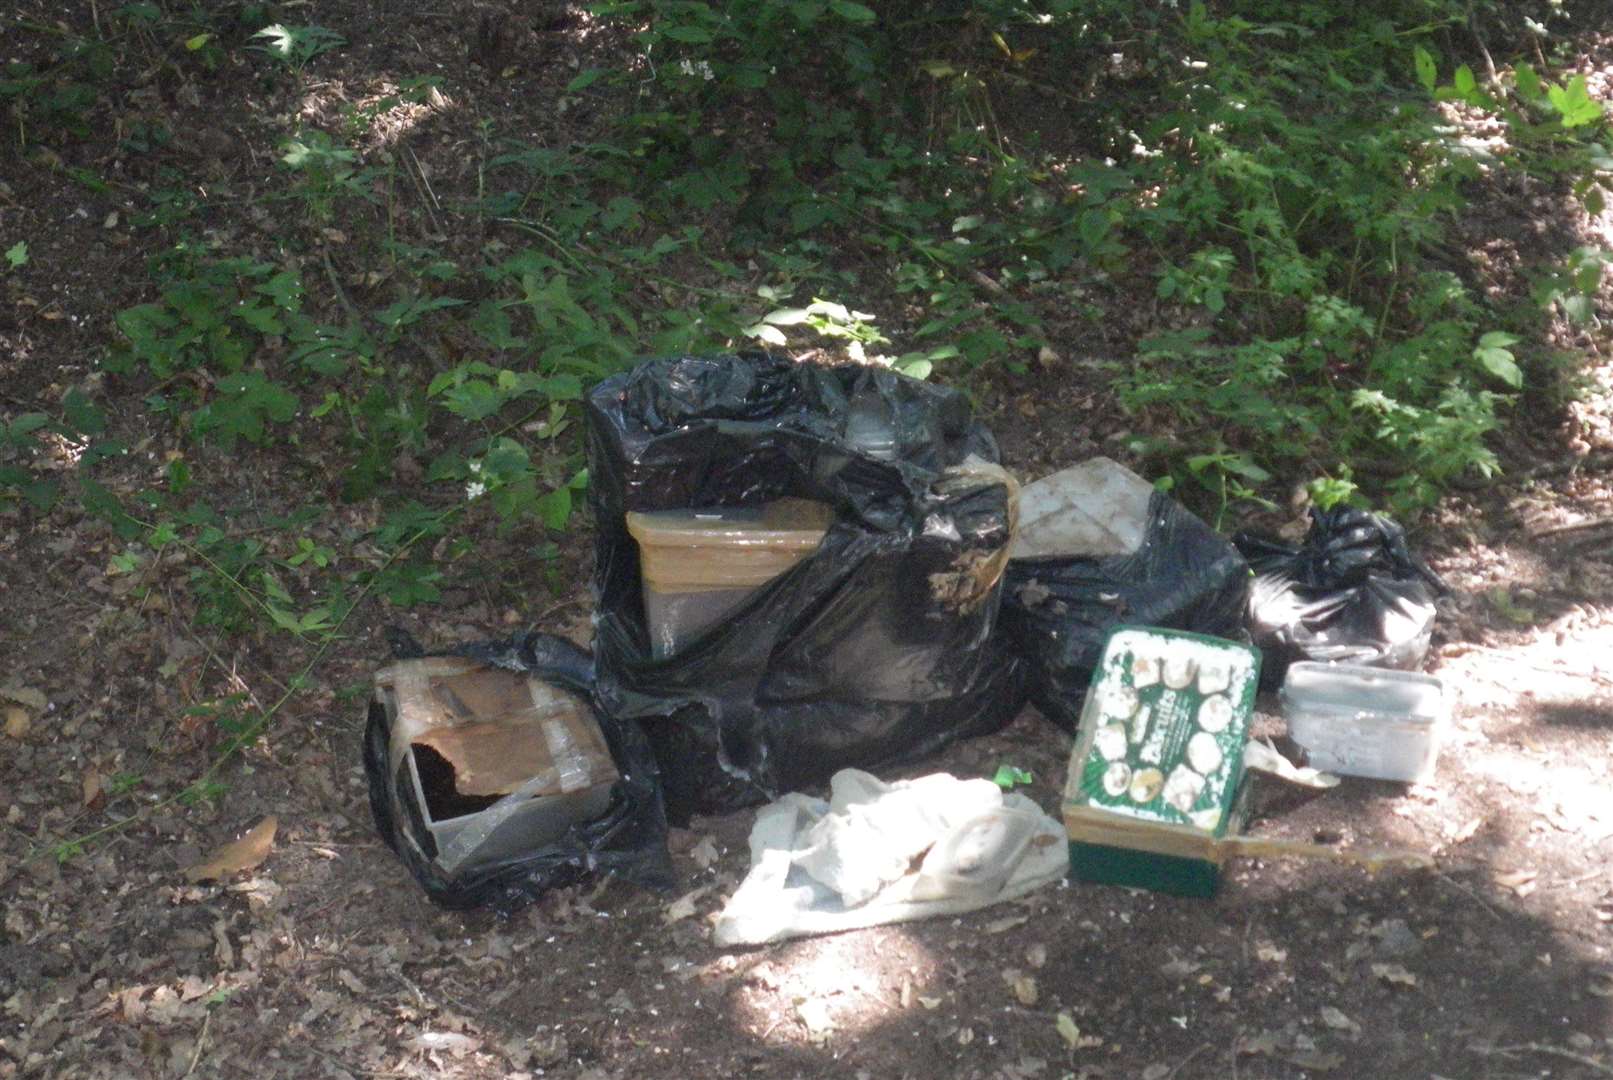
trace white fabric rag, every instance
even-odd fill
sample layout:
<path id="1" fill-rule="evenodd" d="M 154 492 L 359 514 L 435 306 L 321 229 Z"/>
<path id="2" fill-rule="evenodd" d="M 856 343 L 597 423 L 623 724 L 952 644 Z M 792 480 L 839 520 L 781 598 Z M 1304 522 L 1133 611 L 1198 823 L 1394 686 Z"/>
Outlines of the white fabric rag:
<path id="1" fill-rule="evenodd" d="M 1003 792 L 993 781 L 938 774 L 888 784 L 865 772 L 848 768 L 832 776 L 830 801 L 790 793 L 760 810 L 750 836 L 751 869 L 718 918 L 713 939 L 722 946 L 765 944 L 790 938 L 965 912 L 1016 898 L 1064 876 L 1069 868 L 1064 828 L 1026 796 Z"/>

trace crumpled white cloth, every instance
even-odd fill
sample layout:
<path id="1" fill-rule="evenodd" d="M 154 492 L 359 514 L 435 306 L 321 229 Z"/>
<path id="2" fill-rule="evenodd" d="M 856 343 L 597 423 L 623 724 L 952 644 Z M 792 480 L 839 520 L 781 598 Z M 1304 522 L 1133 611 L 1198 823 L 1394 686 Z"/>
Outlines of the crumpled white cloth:
<path id="1" fill-rule="evenodd" d="M 760 810 L 750 836 L 751 870 L 719 916 L 713 936 L 723 946 L 764 944 L 796 937 L 965 912 L 1018 897 L 1064 876 L 1069 868 L 1064 827 L 1025 796 L 1003 792 L 992 781 L 937 774 L 888 784 L 865 772 L 848 768 L 833 775 L 830 801 L 790 793 Z"/>

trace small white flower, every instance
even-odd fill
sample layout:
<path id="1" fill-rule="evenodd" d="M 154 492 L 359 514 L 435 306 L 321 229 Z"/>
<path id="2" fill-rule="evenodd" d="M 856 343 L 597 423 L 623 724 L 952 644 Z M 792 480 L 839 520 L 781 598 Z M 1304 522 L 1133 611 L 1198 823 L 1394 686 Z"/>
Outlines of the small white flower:
<path id="1" fill-rule="evenodd" d="M 704 80 L 711 81 L 716 77 L 708 61 L 702 61 L 698 63 L 698 68 Z"/>
<path id="2" fill-rule="evenodd" d="M 470 473 L 474 475 L 479 475 L 482 468 L 482 463 L 478 461 L 471 461 L 468 466 Z"/>
<path id="3" fill-rule="evenodd" d="M 688 58 L 681 60 L 678 66 L 679 71 L 685 75 L 692 76 L 695 72 L 695 66 Z"/>
<path id="4" fill-rule="evenodd" d="M 485 486 L 480 482 L 474 481 L 466 485 L 466 496 L 469 501 L 473 501 L 483 495 L 486 490 Z"/>

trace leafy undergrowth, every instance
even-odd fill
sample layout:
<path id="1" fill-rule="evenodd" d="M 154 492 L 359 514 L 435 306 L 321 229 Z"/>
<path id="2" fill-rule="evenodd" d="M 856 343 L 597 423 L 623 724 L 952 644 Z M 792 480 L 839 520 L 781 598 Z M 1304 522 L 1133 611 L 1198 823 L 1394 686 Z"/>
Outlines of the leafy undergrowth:
<path id="1" fill-rule="evenodd" d="M 586 486 L 577 403 L 591 383 L 645 355 L 754 346 L 876 363 L 985 390 L 1004 377 L 1099 378 L 1123 408 L 1127 454 L 1216 519 L 1303 484 L 1315 502 L 1368 501 L 1414 516 L 1449 483 L 1495 473 L 1495 438 L 1523 403 L 1538 414 L 1579 393 L 1576 358 L 1548 344 L 1547 325 L 1594 320 L 1609 254 L 1578 241 L 1530 253 L 1512 289 L 1493 289 L 1457 240 L 1475 195 L 1505 177 L 1525 178 L 1590 220 L 1604 213 L 1610 126 L 1585 74 L 1560 69 L 1552 50 L 1571 18 L 1440 0 L 1412 4 L 1027 2 L 869 7 L 851 0 L 784 0 L 723 6 L 695 0 L 636 0 L 511 15 L 488 11 L 463 44 L 473 63 L 445 66 L 386 44 L 360 11 L 333 27 L 313 23 L 314 9 L 247 4 L 217 12 L 136 2 L 97 14 L 93 27 L 24 22 L 0 84 L 16 160 L 126 208 L 107 217 L 140 255 L 144 279 L 99 338 L 94 370 L 25 402 L 0 426 L 0 505 L 34 519 L 79 512 L 104 521 L 118 538 L 106 568 L 131 603 L 179 591 L 194 622 L 229 640 L 273 640 L 300 657 L 301 674 L 264 701 L 217 694 L 190 706 L 219 733 L 215 765 L 169 800 L 215 795 L 219 764 L 256 739 L 330 648 L 359 604 L 432 605 L 487 536 L 529 531 L 558 596 L 575 508 Z M 26 301 L 45 291 L 30 253 L 45 237 L 2 236 L 4 284 Z M 519 92 L 547 94 L 541 122 L 498 92 L 535 48 L 552 61 Z M 239 477 L 270 457 L 289 466 L 265 506 L 244 502 Z"/>
<path id="2" fill-rule="evenodd" d="M 1414 0 L 1363 3 L 677 3 L 214 4 L 19 0 L 8 7 L 0 72 L 0 743 L 10 770 L 0 821 L 0 1076 L 916 1075 L 997 1077 L 1591 1074 L 1607 1070 L 1613 905 L 1604 872 L 1613 573 L 1607 542 L 1613 372 L 1605 357 L 1607 209 L 1598 207 L 1613 41 L 1566 7 Z M 1239 862 L 1210 903 L 1071 884 L 989 912 L 734 954 L 713 947 L 706 921 L 746 872 L 748 814 L 698 821 L 669 844 L 685 889 L 673 900 L 606 881 L 551 893 L 511 924 L 433 908 L 369 823 L 357 733 L 388 625 L 435 645 L 531 626 L 587 635 L 580 394 L 640 354 L 753 345 L 819 359 L 860 357 L 969 388 L 1024 479 L 1102 451 L 1141 469 L 1226 528 L 1293 492 L 1394 507 L 1455 591 L 1441 606 L 1430 668 L 1460 695 L 1432 788 L 1349 781 L 1326 796 L 1262 787 L 1252 828 L 1272 839 L 1434 852 L 1437 871 L 1379 874 L 1275 859 Z M 1013 726 L 915 766 L 965 776 L 1011 775 L 1039 805 L 1056 808 L 1070 741 L 1028 710 Z"/>

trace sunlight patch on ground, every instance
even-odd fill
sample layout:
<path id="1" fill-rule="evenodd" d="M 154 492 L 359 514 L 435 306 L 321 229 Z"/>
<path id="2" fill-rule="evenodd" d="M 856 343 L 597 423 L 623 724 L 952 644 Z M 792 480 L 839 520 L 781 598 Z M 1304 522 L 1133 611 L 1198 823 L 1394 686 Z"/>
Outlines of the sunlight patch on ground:
<path id="1" fill-rule="evenodd" d="M 1561 755 L 1549 751 L 1539 756 L 1509 752 L 1502 754 L 1482 754 L 1473 756 L 1468 768 L 1473 777 L 1485 777 L 1532 801 L 1535 819 L 1512 824 L 1523 829 L 1550 829 L 1560 832 L 1579 835 L 1586 844 L 1595 845 L 1613 836 L 1613 788 L 1609 784 L 1607 763 L 1603 761 L 1588 767 L 1568 764 L 1561 760 Z"/>
<path id="2" fill-rule="evenodd" d="M 864 933 L 833 935 L 782 945 L 773 961 L 757 969 L 734 997 L 735 1018 L 762 1041 L 775 1044 L 827 1043 L 873 1030 L 908 1009 L 922 1009 L 931 994 L 937 1000 L 943 992 L 933 986 L 938 978 L 938 962 L 928 949 L 897 926 Z"/>
<path id="3" fill-rule="evenodd" d="M 396 144 L 432 116 L 449 113 L 457 109 L 457 102 L 435 85 L 409 86 L 383 75 L 358 86 L 335 80 L 310 84 L 298 103 L 296 114 L 302 122 L 324 126 L 338 123 L 342 129 L 337 134 L 352 135 L 368 150 L 387 148 Z"/>
<path id="4" fill-rule="evenodd" d="M 1511 700 L 1521 692 L 1539 704 L 1569 705 L 1587 701 L 1613 683 L 1613 625 L 1604 616 L 1598 625 L 1579 626 L 1574 632 L 1560 634 L 1550 626 L 1539 628 L 1533 640 L 1507 648 L 1480 648 L 1443 662 L 1436 674 L 1457 692 L 1457 707 L 1487 705 L 1496 700 Z"/>

